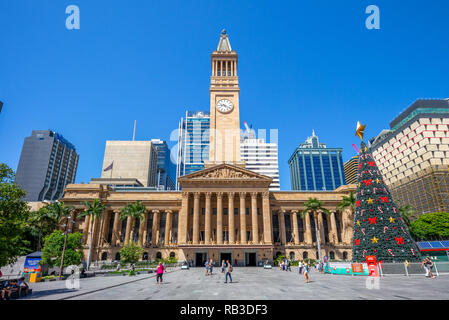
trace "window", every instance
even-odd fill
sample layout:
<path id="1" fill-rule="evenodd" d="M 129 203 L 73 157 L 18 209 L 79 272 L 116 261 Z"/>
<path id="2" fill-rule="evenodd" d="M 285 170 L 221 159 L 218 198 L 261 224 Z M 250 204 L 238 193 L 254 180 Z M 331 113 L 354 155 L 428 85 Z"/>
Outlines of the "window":
<path id="1" fill-rule="evenodd" d="M 148 252 L 144 252 L 143 255 L 142 260 L 148 260 Z"/>
<path id="2" fill-rule="evenodd" d="M 120 261 L 120 254 L 121 253 L 117 252 L 115 258 L 116 261 Z"/>
<path id="3" fill-rule="evenodd" d="M 303 253 L 303 259 L 308 259 L 308 253 L 309 252 L 305 251 Z"/>
<path id="4" fill-rule="evenodd" d="M 289 257 L 290 255 L 290 260 L 294 260 L 295 258 L 295 253 L 294 252 L 290 252 Z"/>
<path id="5" fill-rule="evenodd" d="M 101 256 L 101 260 L 104 261 L 108 260 L 107 259 L 107 252 L 103 252 Z"/>
<path id="6" fill-rule="evenodd" d="M 175 252 L 170 252 L 170 258 L 175 258 L 176 256 Z"/>
<path id="7" fill-rule="evenodd" d="M 335 253 L 332 251 L 330 251 L 329 255 L 329 259 L 332 260 L 336 259 L 335 258 Z"/>
<path id="8" fill-rule="evenodd" d="M 347 260 L 348 258 L 348 254 L 345 250 L 343 253 L 343 260 Z"/>
<path id="9" fill-rule="evenodd" d="M 157 252 L 156 255 L 156 259 L 162 259 L 162 255 L 161 252 Z"/>

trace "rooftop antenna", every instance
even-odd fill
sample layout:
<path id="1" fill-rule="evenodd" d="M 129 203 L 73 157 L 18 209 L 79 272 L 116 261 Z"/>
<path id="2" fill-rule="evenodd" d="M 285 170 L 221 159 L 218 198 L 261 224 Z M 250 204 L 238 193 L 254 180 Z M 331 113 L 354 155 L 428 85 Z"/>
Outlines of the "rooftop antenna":
<path id="1" fill-rule="evenodd" d="M 135 137 L 136 127 L 136 121 L 135 119 L 134 124 L 133 137 L 132 141 L 135 141 Z"/>

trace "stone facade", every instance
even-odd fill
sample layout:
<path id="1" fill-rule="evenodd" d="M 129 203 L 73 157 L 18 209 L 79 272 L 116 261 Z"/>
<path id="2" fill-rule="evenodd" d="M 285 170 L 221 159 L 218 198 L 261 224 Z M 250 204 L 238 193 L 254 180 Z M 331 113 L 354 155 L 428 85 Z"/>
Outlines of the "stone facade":
<path id="1" fill-rule="evenodd" d="M 313 220 L 311 216 L 300 217 L 300 213 L 309 197 L 315 197 L 324 202 L 324 206 L 332 212 L 329 216 L 319 213 L 318 218 L 319 230 L 322 243 L 322 254 L 339 259 L 351 259 L 352 220 L 350 209 L 340 213 L 336 208 L 342 197 L 355 189 L 355 185 L 344 186 L 334 191 L 313 193 L 284 191 L 269 191 L 270 178 L 236 166 L 221 164 L 181 177 L 182 192 L 169 191 L 151 192 L 127 192 L 113 191 L 105 185 L 85 184 L 69 185 L 62 200 L 67 205 L 73 205 L 81 211 L 85 209 L 82 202 L 99 198 L 107 206 L 103 216 L 93 224 L 93 230 L 89 230 L 90 226 L 89 218 L 77 219 L 75 230 L 79 230 L 84 233 L 84 254 L 86 258 L 89 246 L 89 232 L 93 232 L 93 245 L 92 260 L 116 260 L 119 251 L 128 239 L 135 239 L 145 250 L 145 259 L 153 260 L 159 257 L 166 258 L 173 254 L 179 260 L 191 260 L 199 266 L 207 259 L 221 260 L 227 258 L 240 265 L 253 265 L 265 260 L 272 260 L 274 256 L 280 253 L 296 259 L 309 258 L 317 259 L 317 246 L 314 233 Z M 134 221 L 120 221 L 119 210 L 127 204 L 140 200 L 147 209 L 145 220 L 138 224 Z"/>

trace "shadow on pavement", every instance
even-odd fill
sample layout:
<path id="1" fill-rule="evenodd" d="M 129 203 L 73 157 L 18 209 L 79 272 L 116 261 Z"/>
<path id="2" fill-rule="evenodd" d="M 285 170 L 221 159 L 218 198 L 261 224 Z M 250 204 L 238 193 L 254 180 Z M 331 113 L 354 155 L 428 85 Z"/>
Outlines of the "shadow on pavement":
<path id="1" fill-rule="evenodd" d="M 32 299 L 39 298 L 45 296 L 57 294 L 70 293 L 80 291 L 76 289 L 70 289 L 64 288 L 62 289 L 43 290 L 41 291 L 33 291 L 32 295 L 22 298 L 23 299 Z"/>

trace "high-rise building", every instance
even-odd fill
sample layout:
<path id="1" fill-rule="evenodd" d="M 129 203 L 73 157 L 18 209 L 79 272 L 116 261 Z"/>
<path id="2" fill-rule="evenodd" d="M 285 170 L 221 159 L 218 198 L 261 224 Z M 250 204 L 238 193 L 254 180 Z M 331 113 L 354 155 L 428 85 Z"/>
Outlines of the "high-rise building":
<path id="1" fill-rule="evenodd" d="M 440 212 L 449 211 L 449 99 L 418 99 L 391 122 L 389 130 L 384 130 L 376 137 L 370 139 L 373 156 L 395 200 L 401 205 L 410 205 L 419 213 Z"/>
<path id="2" fill-rule="evenodd" d="M 75 180 L 79 156 L 76 152 L 75 146 L 68 141 L 61 135 L 50 130 L 33 130 L 31 136 L 25 138 L 18 166 L 15 180 L 18 185 L 28 192 L 24 199 L 26 201 L 59 200 L 63 195 L 64 189 L 67 184 L 74 183 Z"/>
<path id="3" fill-rule="evenodd" d="M 241 161 L 245 161 L 245 168 L 254 172 L 271 177 L 273 180 L 270 186 L 269 190 L 280 190 L 279 172 L 278 163 L 278 147 L 276 143 L 267 143 L 262 139 L 257 139 L 255 135 L 254 130 L 247 128 L 247 130 L 242 132 L 242 136 L 240 144 L 240 153 Z"/>
<path id="4" fill-rule="evenodd" d="M 106 141 L 105 153 L 101 178 L 106 179 L 111 178 L 133 178 L 138 180 L 144 187 L 152 187 L 156 185 L 157 165 L 158 158 L 157 155 L 157 151 L 152 141 Z"/>
<path id="5" fill-rule="evenodd" d="M 356 155 L 344 163 L 344 172 L 347 185 L 348 184 L 355 184 L 357 179 L 358 163 L 358 156 Z"/>
<path id="6" fill-rule="evenodd" d="M 320 142 L 314 131 L 311 137 L 310 137 L 296 149 L 288 161 L 290 170 L 291 182 L 292 190 L 313 191 L 334 190 L 340 186 L 346 184 L 342 158 L 342 148 L 327 148 L 326 144 Z"/>
<path id="7" fill-rule="evenodd" d="M 166 142 L 162 140 L 156 139 L 152 139 L 151 141 L 156 149 L 158 158 L 157 162 L 156 187 L 163 190 L 175 190 L 176 176 L 176 168 L 171 159 L 170 154 L 170 150 Z"/>
<path id="8" fill-rule="evenodd" d="M 179 126 L 178 145 L 177 168 L 176 177 L 178 178 L 184 175 L 198 171 L 204 168 L 204 162 L 209 159 L 209 140 L 210 118 L 210 113 L 203 111 L 186 111 L 186 117 L 181 119 Z"/>

